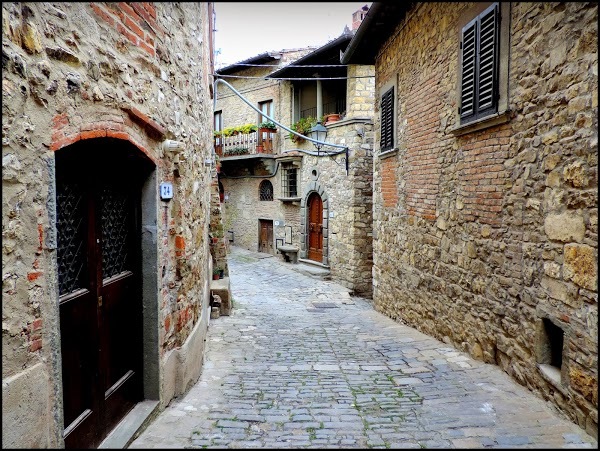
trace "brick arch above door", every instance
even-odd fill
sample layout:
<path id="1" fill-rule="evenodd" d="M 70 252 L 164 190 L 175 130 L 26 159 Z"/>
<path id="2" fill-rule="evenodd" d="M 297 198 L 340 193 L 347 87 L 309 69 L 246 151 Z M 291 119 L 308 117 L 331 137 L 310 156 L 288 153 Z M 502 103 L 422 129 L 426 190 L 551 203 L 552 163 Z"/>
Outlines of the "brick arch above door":
<path id="1" fill-rule="evenodd" d="M 329 264 L 328 254 L 328 230 L 329 206 L 328 197 L 323 187 L 316 181 L 312 181 L 305 187 L 301 201 L 301 207 L 300 211 L 301 221 L 301 231 L 300 250 L 299 257 L 306 259 L 308 251 L 308 217 L 307 202 L 310 195 L 315 192 L 320 196 L 323 203 L 323 258 L 322 262 L 325 266 Z"/>

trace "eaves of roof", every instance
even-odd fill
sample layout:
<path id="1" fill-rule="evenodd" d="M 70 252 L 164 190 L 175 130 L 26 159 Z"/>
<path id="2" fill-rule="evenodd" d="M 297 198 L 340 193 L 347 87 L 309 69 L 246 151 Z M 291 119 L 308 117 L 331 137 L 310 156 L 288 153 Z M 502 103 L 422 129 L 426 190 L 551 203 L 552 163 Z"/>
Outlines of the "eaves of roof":
<path id="1" fill-rule="evenodd" d="M 292 62 L 288 65 L 270 74 L 267 78 L 306 77 L 312 77 L 316 71 L 322 75 L 344 75 L 336 73 L 343 67 L 340 61 L 340 52 L 345 48 L 352 38 L 352 32 L 343 34 L 304 56 Z M 318 65 L 316 64 L 333 65 L 339 65 L 339 68 L 313 68 L 291 67 L 289 66 Z"/>
<path id="2" fill-rule="evenodd" d="M 216 74 L 225 75 L 233 73 L 243 69 L 247 69 L 249 67 L 245 64 L 261 64 L 280 59 L 282 54 L 279 52 L 265 52 L 242 61 L 237 62 L 228 66 L 221 68 L 215 71 Z"/>
<path id="3" fill-rule="evenodd" d="M 415 6 L 416 2 L 374 2 L 369 9 L 362 22 L 344 52 L 341 58 L 341 64 L 364 64 L 371 65 L 375 63 L 375 58 L 384 42 L 389 38 L 391 34 L 400 22 L 405 17 L 407 12 Z"/>

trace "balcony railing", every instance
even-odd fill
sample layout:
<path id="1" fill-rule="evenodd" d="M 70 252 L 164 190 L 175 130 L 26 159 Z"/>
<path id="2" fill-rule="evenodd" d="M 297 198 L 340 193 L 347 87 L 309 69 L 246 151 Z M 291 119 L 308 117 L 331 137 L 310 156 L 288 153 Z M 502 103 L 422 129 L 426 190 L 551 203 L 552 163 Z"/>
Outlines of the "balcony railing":
<path id="1" fill-rule="evenodd" d="M 332 102 L 324 104 L 322 110 L 324 114 L 335 113 L 342 113 L 346 111 L 346 98 L 339 98 Z M 313 107 L 306 109 L 300 111 L 300 118 L 312 117 L 316 117 L 317 113 L 317 107 Z"/>
<path id="2" fill-rule="evenodd" d="M 248 155 L 264 153 L 272 154 L 274 147 L 273 145 L 274 131 L 260 131 L 245 134 L 240 134 L 224 137 L 215 137 L 214 140 L 215 153 L 222 158 L 240 155 Z"/>

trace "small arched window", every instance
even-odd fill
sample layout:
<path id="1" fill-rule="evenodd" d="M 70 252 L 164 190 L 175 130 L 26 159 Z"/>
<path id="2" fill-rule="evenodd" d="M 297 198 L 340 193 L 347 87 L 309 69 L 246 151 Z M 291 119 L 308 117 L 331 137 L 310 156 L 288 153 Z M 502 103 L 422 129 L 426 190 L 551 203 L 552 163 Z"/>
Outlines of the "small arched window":
<path id="1" fill-rule="evenodd" d="M 260 201 L 273 201 L 273 186 L 271 182 L 267 180 L 263 180 L 260 184 L 259 189 L 259 195 Z"/>

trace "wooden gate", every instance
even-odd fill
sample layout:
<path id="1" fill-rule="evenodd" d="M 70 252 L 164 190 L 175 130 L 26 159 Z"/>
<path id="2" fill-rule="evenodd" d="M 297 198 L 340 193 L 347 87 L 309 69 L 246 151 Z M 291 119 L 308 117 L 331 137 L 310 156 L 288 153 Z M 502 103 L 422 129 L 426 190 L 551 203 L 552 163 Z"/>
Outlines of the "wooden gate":
<path id="1" fill-rule="evenodd" d="M 263 252 L 271 254 L 274 254 L 273 237 L 273 221 L 260 219 L 259 222 L 259 252 Z"/>
<path id="2" fill-rule="evenodd" d="M 318 193 L 314 192 L 309 196 L 307 204 L 308 204 L 308 259 L 322 263 L 323 257 L 323 203 L 321 198 Z"/>
<path id="3" fill-rule="evenodd" d="M 105 140 L 97 140 L 71 148 L 60 150 L 56 154 L 57 208 L 57 244 L 64 414 L 64 435 L 66 448 L 82 448 L 97 447 L 110 431 L 142 397 L 142 326 L 140 256 L 140 185 L 133 175 L 141 169 L 130 162 L 122 161 L 125 150 L 121 147 L 121 157 L 108 151 L 108 147 L 116 145 Z"/>

